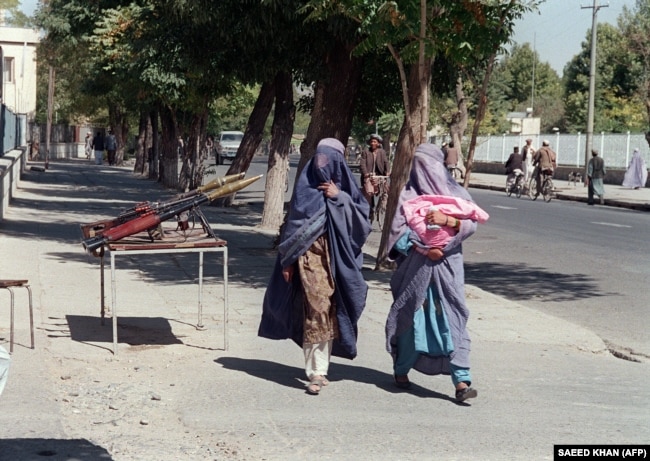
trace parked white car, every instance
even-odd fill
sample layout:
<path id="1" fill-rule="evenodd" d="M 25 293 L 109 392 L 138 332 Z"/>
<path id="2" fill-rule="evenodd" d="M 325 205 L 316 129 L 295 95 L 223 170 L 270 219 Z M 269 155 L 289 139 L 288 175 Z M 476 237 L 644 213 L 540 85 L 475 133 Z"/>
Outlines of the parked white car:
<path id="1" fill-rule="evenodd" d="M 244 135 L 244 133 L 240 131 L 222 131 L 219 136 L 219 139 L 217 143 L 216 162 L 217 165 L 222 165 L 225 158 L 232 161 L 235 157 Z"/>

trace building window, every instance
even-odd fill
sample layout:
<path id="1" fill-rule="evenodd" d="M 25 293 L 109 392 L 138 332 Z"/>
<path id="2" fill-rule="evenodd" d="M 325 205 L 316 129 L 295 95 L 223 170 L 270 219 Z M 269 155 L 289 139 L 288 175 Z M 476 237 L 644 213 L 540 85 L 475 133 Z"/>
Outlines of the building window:
<path id="1" fill-rule="evenodd" d="M 3 83 L 14 83 L 14 57 L 5 57 L 3 64 Z"/>

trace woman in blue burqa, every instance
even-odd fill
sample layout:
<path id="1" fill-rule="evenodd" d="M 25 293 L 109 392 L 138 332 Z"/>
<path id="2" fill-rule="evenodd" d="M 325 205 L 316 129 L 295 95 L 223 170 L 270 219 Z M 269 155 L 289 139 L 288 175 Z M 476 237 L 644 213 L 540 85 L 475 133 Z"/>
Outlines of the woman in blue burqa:
<path id="1" fill-rule="evenodd" d="M 264 297 L 263 310 L 258 336 L 272 339 L 292 339 L 303 348 L 306 374 L 309 380 L 306 392 L 316 395 L 328 383 L 327 376 L 331 355 L 352 359 L 356 356 L 357 323 L 366 304 L 367 286 L 361 272 L 363 257 L 362 248 L 371 229 L 368 219 L 369 207 L 344 159 L 344 145 L 336 139 L 326 138 L 319 142 L 314 157 L 306 164 L 299 177 L 289 208 L 288 217 L 280 238 L 279 250 L 274 269 Z"/>
<path id="2" fill-rule="evenodd" d="M 431 248 L 422 243 L 415 232 L 410 230 L 404 214 L 403 203 L 422 195 L 443 195 L 472 200 L 470 194 L 451 177 L 444 164 L 444 155 L 438 147 L 432 144 L 422 144 L 416 150 L 408 182 L 400 193 L 396 214 L 392 223 L 388 244 L 389 258 L 396 261 L 397 268 L 391 279 L 393 301 L 386 324 L 387 349 L 393 358 L 395 384 L 400 388 L 406 389 L 410 387 L 408 374 L 411 368 L 428 375 L 451 374 L 457 402 L 477 396 L 477 391 L 471 387 L 470 361 L 470 338 L 466 328 L 469 313 L 465 299 L 462 242 L 475 232 L 477 223 L 468 219 L 458 219 L 433 209 L 426 214 L 427 223 L 434 225 L 454 227 L 456 233 L 444 248 Z"/>

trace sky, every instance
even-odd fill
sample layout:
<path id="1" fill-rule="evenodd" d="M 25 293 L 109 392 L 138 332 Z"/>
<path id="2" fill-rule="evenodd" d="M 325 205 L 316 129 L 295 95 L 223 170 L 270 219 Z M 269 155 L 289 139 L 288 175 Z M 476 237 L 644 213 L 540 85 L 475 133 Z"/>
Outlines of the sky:
<path id="1" fill-rule="evenodd" d="M 513 41 L 521 45 L 528 43 L 535 49 L 541 62 L 547 62 L 561 77 L 565 65 L 576 55 L 580 53 L 583 42 L 587 41 L 587 34 L 592 25 L 594 0 L 546 0 L 539 8 L 537 12 L 529 13 L 516 23 L 514 31 Z M 623 11 L 623 5 L 633 11 L 635 4 L 635 0 L 597 0 L 600 7 L 597 12 L 597 23 L 609 23 L 613 25 L 617 25 L 617 19 Z"/>
<path id="2" fill-rule="evenodd" d="M 515 26 L 513 40 L 521 45 L 528 43 L 536 50 L 541 62 L 547 62 L 561 76 L 565 65 L 576 55 L 580 53 L 583 41 L 587 41 L 587 32 L 591 29 L 592 21 L 594 0 L 546 0 L 539 8 L 537 12 L 527 14 Z M 598 0 L 599 8 L 597 14 L 597 19 L 600 24 L 605 22 L 615 25 L 618 17 L 621 13 L 624 5 L 633 10 L 636 0 Z M 21 0 L 21 10 L 28 15 L 32 15 L 39 0 Z"/>

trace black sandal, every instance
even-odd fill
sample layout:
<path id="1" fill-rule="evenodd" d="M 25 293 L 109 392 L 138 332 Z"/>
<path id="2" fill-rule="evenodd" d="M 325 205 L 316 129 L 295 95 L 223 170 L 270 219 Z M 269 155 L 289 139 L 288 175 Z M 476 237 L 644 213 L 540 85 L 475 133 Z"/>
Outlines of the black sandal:
<path id="1" fill-rule="evenodd" d="M 395 384 L 398 388 L 403 389 L 408 389 L 411 387 L 411 383 L 407 375 L 394 375 L 394 378 Z"/>
<path id="2" fill-rule="evenodd" d="M 470 387 L 465 387 L 467 388 L 460 389 L 456 391 L 455 396 L 455 397 L 458 402 L 462 402 L 470 398 L 476 398 L 478 394 L 477 390 Z"/>

